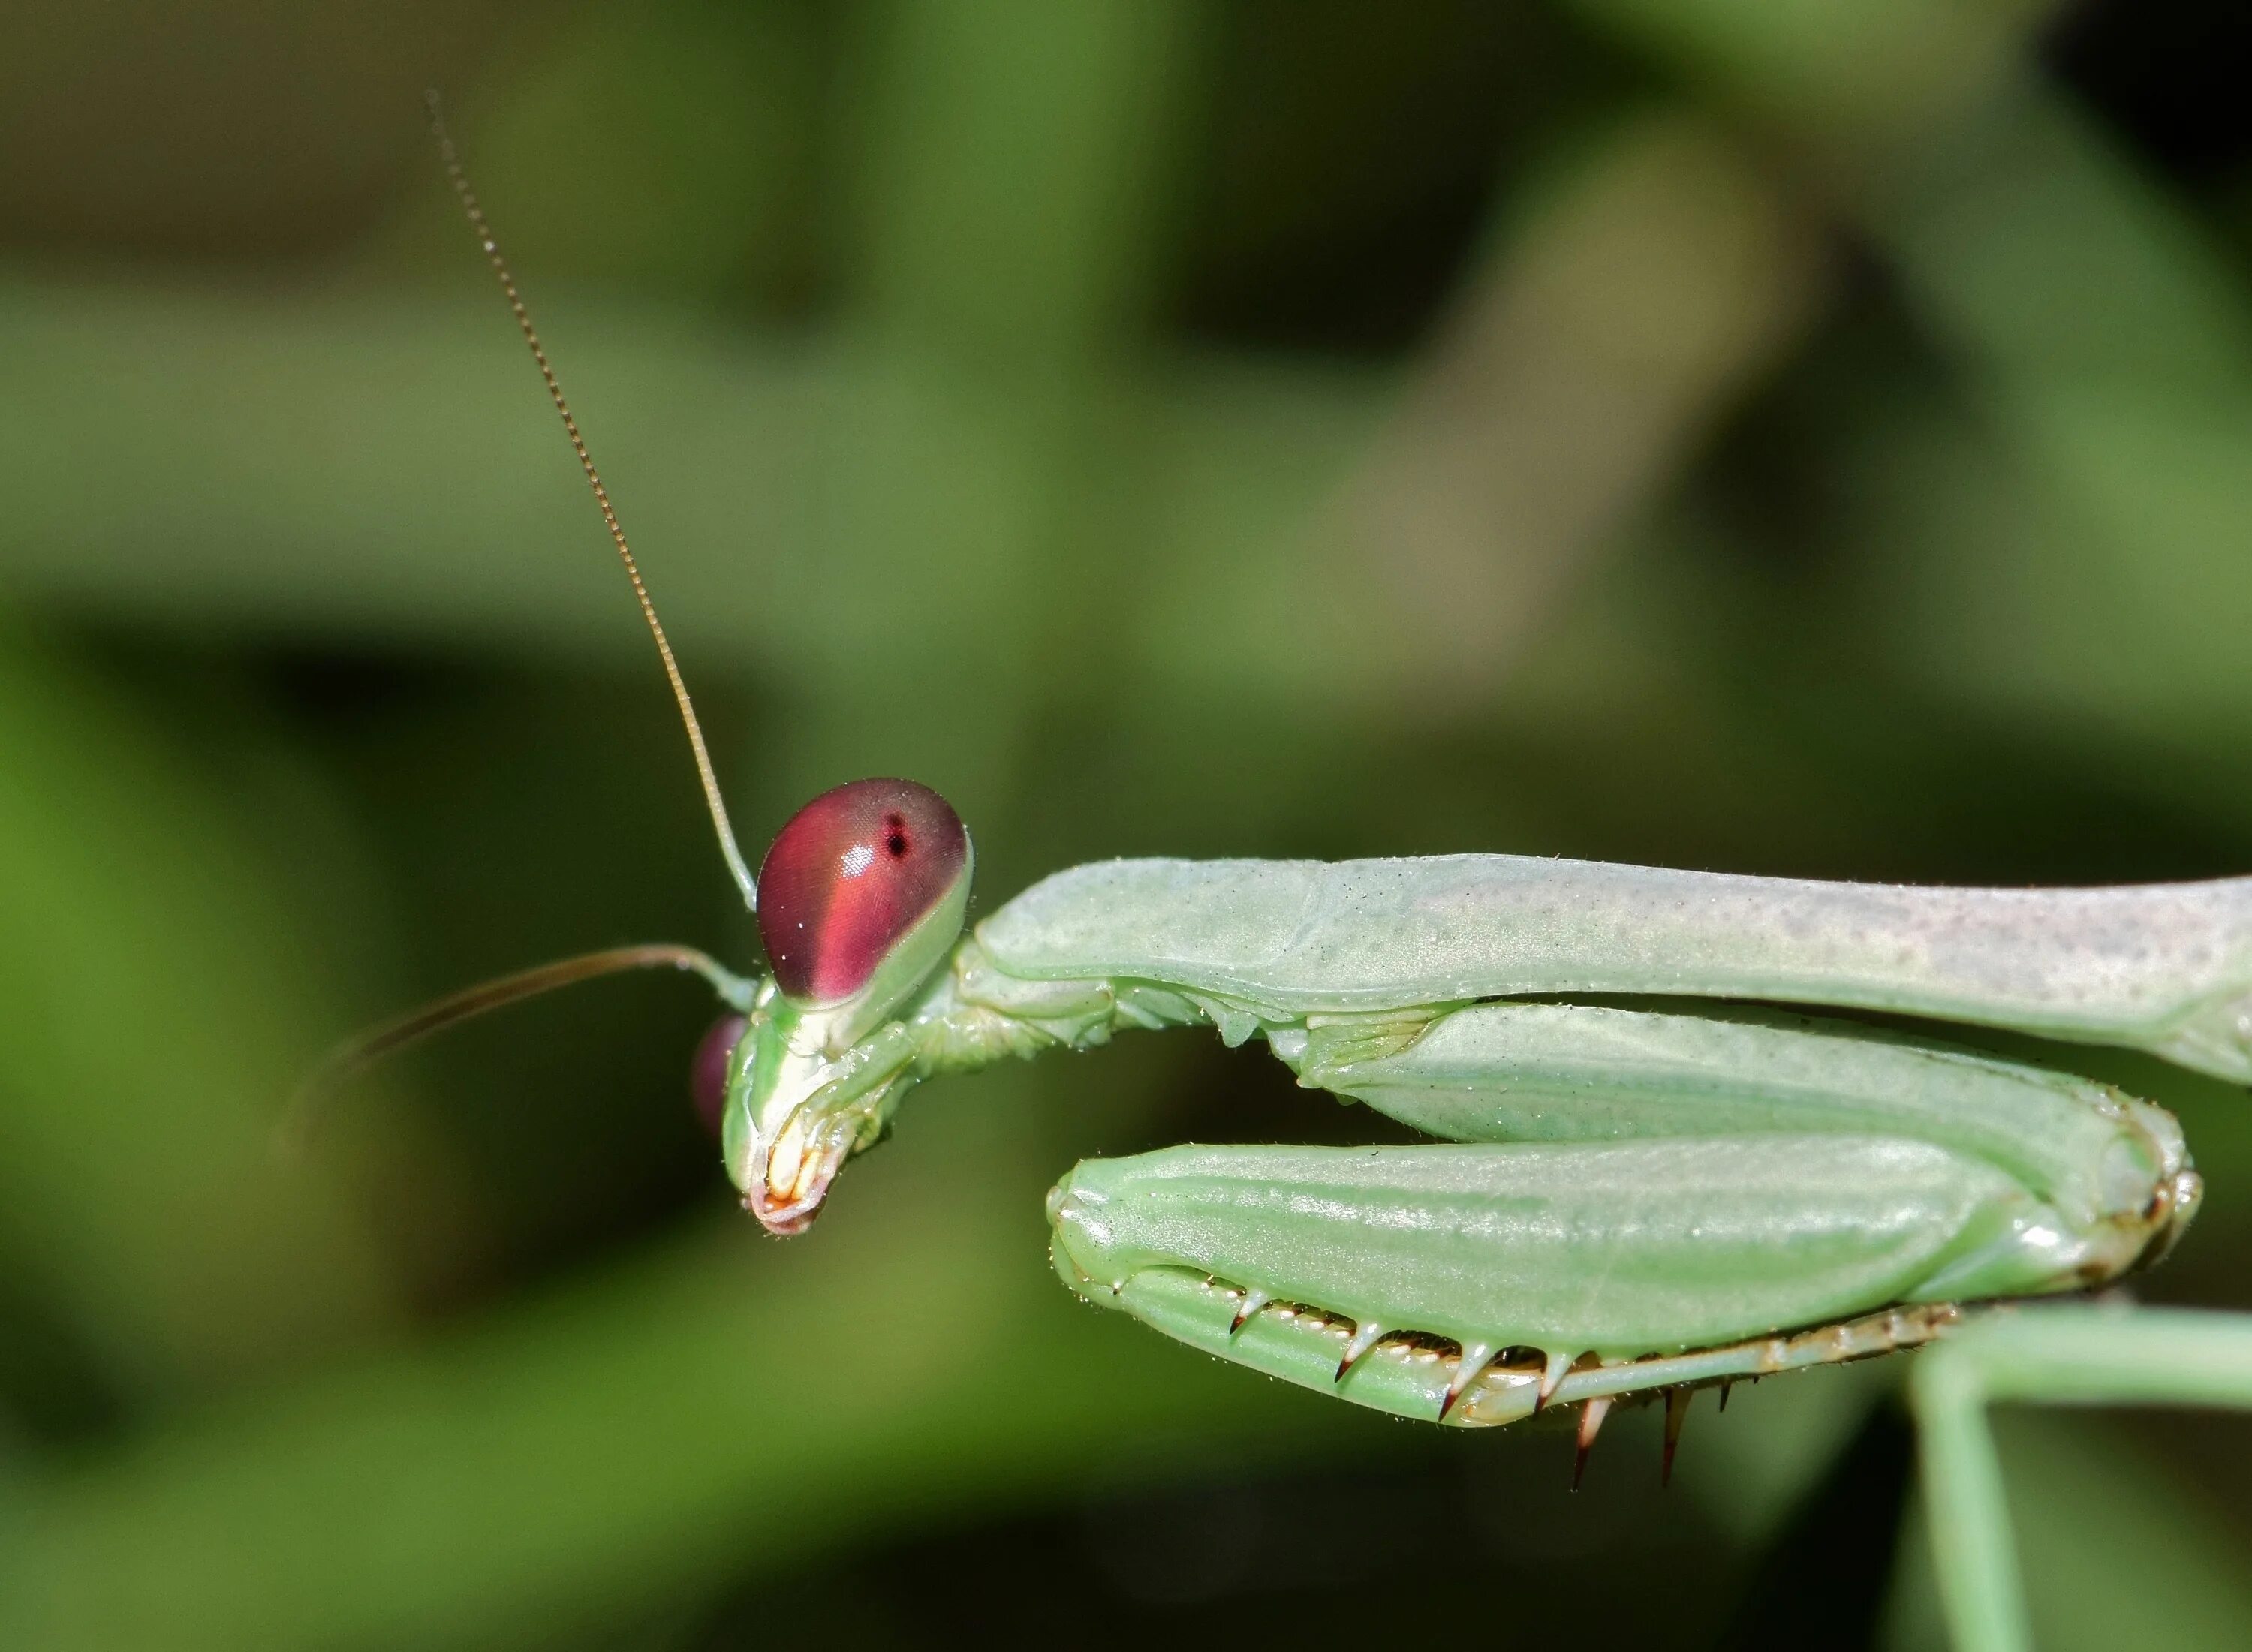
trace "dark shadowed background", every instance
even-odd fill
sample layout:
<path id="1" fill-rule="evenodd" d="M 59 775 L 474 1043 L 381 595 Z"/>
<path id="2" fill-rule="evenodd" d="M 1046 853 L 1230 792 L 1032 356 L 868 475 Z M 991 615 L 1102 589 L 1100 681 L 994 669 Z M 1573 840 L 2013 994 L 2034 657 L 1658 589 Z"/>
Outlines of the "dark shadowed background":
<path id="1" fill-rule="evenodd" d="M 984 906 L 1060 865 L 1121 853 L 1352 856 L 1484 848 L 1776 873 L 2012 884 L 2252 872 L 2252 24 L 2235 0 L 1599 0 L 1370 6 L 1254 0 L 209 3 L 0 4 L 0 1633 L 9 1647 L 709 1649 L 816 1643 L 1242 1646 L 1434 1637 L 1598 1646 L 1934 1643 L 1906 1433 L 1886 1364 L 1769 1384 L 1694 1413 L 1667 1494 L 1648 1413 L 1613 1421 L 1575 1497 L 1561 1432 L 1470 1436 L 1379 1419 L 1213 1362 L 1074 1301 L 1048 1272 L 1040 1195 L 1074 1158 L 1183 1140 L 1351 1139 L 1372 1122 L 1193 1033 L 927 1086 L 804 1240 L 771 1241 L 738 1211 L 684 1093 L 707 1003 L 671 977 L 593 985 L 460 1031 L 358 1086 L 303 1159 L 271 1149 L 282 1098 L 331 1039 L 429 995 L 562 952 L 671 938 L 755 962 L 650 651 L 566 448 L 434 161 L 418 99 L 436 83 L 675 634 L 751 852 L 814 790 L 862 774 L 909 774 L 944 790 L 977 835 Z M 2044 1646 L 2252 1642 L 2252 1428 L 2230 1418 L 2012 1415 L 2004 1435 Z M 2244 1306 L 2252 1233 L 2252 1108 L 2213 1081 L 2082 1051 L 2072 1061 L 2181 1112 L 2213 1197 L 2150 1298 Z"/>

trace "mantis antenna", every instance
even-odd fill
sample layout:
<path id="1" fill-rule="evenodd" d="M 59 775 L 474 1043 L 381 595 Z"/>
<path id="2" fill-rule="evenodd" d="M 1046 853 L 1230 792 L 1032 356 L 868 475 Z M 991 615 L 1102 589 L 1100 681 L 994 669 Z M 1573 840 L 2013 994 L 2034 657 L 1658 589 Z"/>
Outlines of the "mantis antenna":
<path id="1" fill-rule="evenodd" d="M 650 943 L 611 948 L 557 961 L 490 980 L 444 996 L 364 1033 L 332 1051 L 306 1079 L 284 1113 L 285 1129 L 301 1138 L 307 1131 L 318 1101 L 359 1072 L 395 1051 L 453 1024 L 520 1001 L 584 981 L 637 969 L 670 968 L 701 975 L 726 1003 L 740 1007 L 747 1004 L 752 985 L 698 948 L 672 943 Z"/>
<path id="2" fill-rule="evenodd" d="M 745 983 L 701 949 L 673 943 L 647 943 L 606 949 L 546 963 L 476 984 L 430 1003 L 368 1031 L 332 1053 L 315 1079 L 317 1085 L 339 1081 L 394 1051 L 452 1024 L 522 1000 L 589 979 L 636 969 L 670 968 L 700 975 L 730 1003 L 741 995 Z"/>
<path id="3" fill-rule="evenodd" d="M 757 911 L 757 884 L 736 841 L 710 755 L 685 683 L 608 491 L 597 471 L 553 370 L 447 128 L 438 92 L 426 92 L 426 110 L 448 176 L 532 356 L 592 491 L 660 656 L 690 744 L 705 800 L 725 861 L 749 909 Z"/>
<path id="4" fill-rule="evenodd" d="M 456 1023 L 582 981 L 636 969 L 670 968 L 701 975 L 727 1004 L 747 1010 L 755 983 L 733 974 L 701 950 L 681 945 L 657 943 L 611 948 L 551 962 L 459 990 L 361 1035 L 333 1051 L 302 1084 L 284 1111 L 281 1142 L 290 1149 L 302 1146 L 320 1101 L 346 1080 L 391 1052 Z M 692 701 L 622 525 L 445 124 L 439 94 L 426 93 L 426 111 L 448 177 L 527 344 L 587 479 L 656 645 L 689 740 L 705 801 L 726 863 L 751 911 L 757 911 L 757 885 L 736 841 Z"/>

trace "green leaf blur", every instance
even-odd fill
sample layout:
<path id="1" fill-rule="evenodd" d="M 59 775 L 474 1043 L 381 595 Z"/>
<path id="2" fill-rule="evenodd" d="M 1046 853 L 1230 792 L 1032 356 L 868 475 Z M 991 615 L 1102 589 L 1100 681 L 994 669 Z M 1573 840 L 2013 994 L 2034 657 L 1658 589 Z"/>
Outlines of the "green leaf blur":
<path id="1" fill-rule="evenodd" d="M 809 1238 L 769 1241 L 738 1210 L 685 1100 L 686 1059 L 712 1010 L 685 979 L 591 985 L 448 1035 L 358 1084 L 302 1153 L 275 1142 L 289 1090 L 334 1038 L 427 996 L 555 954 L 664 938 L 755 962 L 653 659 L 568 451 L 428 147 L 418 100 L 435 82 L 694 684 L 747 849 L 827 785 L 896 772 L 942 790 L 975 831 L 985 905 L 1055 867 L 1110 854 L 1360 855 L 1491 849 L 1807 876 L 1970 882 L 2125 881 L 2252 871 L 2252 32 L 2226 0 L 2045 8 L 2012 0 L 1426 0 L 1386 8 L 1262 0 L 803 0 L 177 9 L 125 1 L 0 10 L 0 1639 L 7 1648 L 715 1648 L 768 1642 L 1251 1646 L 1401 1633 L 1609 1645 L 1936 1644 L 1894 1371 L 1861 1366 L 1699 1401 L 1667 1495 L 1647 1413 L 1611 1422 L 1576 1497 L 1567 1434 L 1538 1426 L 1461 1439 L 1324 1404 L 1085 1308 L 1050 1274 L 1040 1196 L 1075 1158 L 1184 1140 L 1359 1140 L 1370 1124 L 1212 1040 L 1175 1034 L 920 1092 Z M 2252 1432 L 2230 1419 L 2050 1413 L 2004 1429 L 2041 1644 L 2113 1648 L 2163 1614 L 2172 1645 L 2252 1644 Z M 2252 1232 L 2252 1114 L 2211 1080 L 2080 1053 L 2183 1115 L 2213 1195 L 2151 1299 L 2242 1307 Z"/>

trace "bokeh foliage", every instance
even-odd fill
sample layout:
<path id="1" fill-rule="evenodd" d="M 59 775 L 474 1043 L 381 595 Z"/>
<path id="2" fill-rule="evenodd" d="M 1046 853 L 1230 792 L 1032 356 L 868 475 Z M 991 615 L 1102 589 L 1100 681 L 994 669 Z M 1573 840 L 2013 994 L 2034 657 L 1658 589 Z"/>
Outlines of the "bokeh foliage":
<path id="1" fill-rule="evenodd" d="M 304 1156 L 272 1150 L 281 1100 L 328 1039 L 419 997 L 549 954 L 662 936 L 750 957 L 636 621 L 561 441 L 425 145 L 416 98 L 438 81 L 705 704 L 747 837 L 840 779 L 897 771 L 938 785 L 973 825 L 988 903 L 1059 864 L 1121 852 L 1353 855 L 1484 848 L 1808 875 L 2017 883 L 2252 871 L 2252 31 L 2223 0 L 2044 9 L 2023 0 L 1541 0 L 1541 3 L 971 0 L 170 8 L 113 0 L 0 13 L 0 1639 L 24 1647 L 722 1647 L 775 1635 L 1238 1643 L 1405 1630 L 1745 1645 L 1823 1621 L 1838 1645 L 1932 1642 L 1901 1423 L 1882 1366 L 1772 1384 L 1693 1419 L 1674 1491 L 1658 1496 L 1648 1418 L 1614 1421 L 1580 1497 L 1554 1433 L 1468 1439 L 1376 1420 L 1212 1364 L 1070 1301 L 1046 1268 L 1039 1194 L 1074 1157 L 1183 1139 L 1349 1139 L 1371 1123 L 1189 1037 L 929 1087 L 804 1241 L 766 1241 L 734 1211 L 681 1093 L 704 1008 L 679 982 L 617 982 L 460 1032 L 360 1088 Z M 2177 1645 L 2252 1644 L 2246 1433 L 2231 1420 L 2040 1415 L 2005 1433 L 2043 1644 L 2114 1646 L 2162 1613 Z M 2252 1121 L 2222 1086 L 2073 1052 L 2183 1113 L 2214 1196 L 2151 1297 L 2239 1306 L 2252 1226 Z"/>

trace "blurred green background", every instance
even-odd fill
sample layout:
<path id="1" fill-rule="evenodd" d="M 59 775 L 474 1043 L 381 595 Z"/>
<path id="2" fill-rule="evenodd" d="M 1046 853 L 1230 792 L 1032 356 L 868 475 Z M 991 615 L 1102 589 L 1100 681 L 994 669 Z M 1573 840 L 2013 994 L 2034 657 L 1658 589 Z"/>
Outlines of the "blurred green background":
<path id="1" fill-rule="evenodd" d="M 685 1059 L 711 1009 L 672 978 L 591 986 L 459 1031 L 361 1086 L 304 1161 L 271 1150 L 282 1100 L 330 1040 L 433 993 L 560 953 L 662 937 L 754 961 L 645 638 L 554 421 L 434 163 L 417 99 L 437 83 L 699 691 L 751 852 L 819 788 L 898 772 L 941 788 L 977 833 L 986 906 L 1052 868 L 1113 853 L 1347 855 L 1490 849 L 1814 876 L 2028 884 L 2252 871 L 2252 24 L 2236 0 L 1558 0 L 1369 6 L 1249 0 L 211 3 L 0 5 L 0 1644 L 15 1647 L 708 1649 L 787 1642 L 1227 1646 L 1428 1634 L 1608 1645 L 1935 1644 L 1905 1428 L 1883 1364 L 1699 1401 L 1667 1494 L 1647 1413 L 1614 1419 L 1575 1497 L 1567 1436 L 1538 1427 L 1474 1437 L 1387 1422 L 1220 1365 L 1072 1300 L 1046 1268 L 1040 1194 L 1074 1158 L 1185 1139 L 1350 1139 L 1373 1124 L 1195 1035 L 928 1086 L 807 1239 L 769 1241 L 739 1212 L 685 1099 Z M 2040 1414 L 2003 1419 L 2042 1643 L 2252 1644 L 2252 1431 L 2229 1418 Z M 2183 1114 L 2213 1197 L 2150 1298 L 2242 1306 L 2252 1239 L 2252 1125 L 2241 1094 L 2144 1062 L 2070 1054 Z"/>

